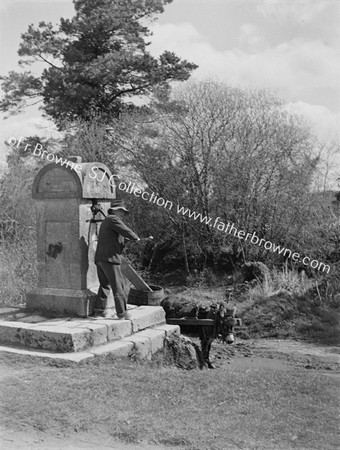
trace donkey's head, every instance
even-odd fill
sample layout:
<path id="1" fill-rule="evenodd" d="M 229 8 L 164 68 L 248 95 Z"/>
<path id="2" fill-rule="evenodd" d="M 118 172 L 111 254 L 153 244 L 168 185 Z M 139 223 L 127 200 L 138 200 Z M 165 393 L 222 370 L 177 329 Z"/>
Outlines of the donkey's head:
<path id="1" fill-rule="evenodd" d="M 216 317 L 217 332 L 224 342 L 231 344 L 234 342 L 234 327 L 236 324 L 235 316 L 236 312 L 236 307 L 229 307 L 226 303 L 222 302 L 219 307 Z"/>

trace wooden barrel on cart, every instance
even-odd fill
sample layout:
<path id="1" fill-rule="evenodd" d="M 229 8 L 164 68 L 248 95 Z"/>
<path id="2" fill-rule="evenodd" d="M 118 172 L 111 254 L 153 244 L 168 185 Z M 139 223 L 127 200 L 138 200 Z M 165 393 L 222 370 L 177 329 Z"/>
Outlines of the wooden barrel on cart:
<path id="1" fill-rule="evenodd" d="M 139 305 L 137 306 L 146 305 L 155 306 L 159 306 L 161 302 L 164 297 L 164 291 L 162 287 L 154 285 L 148 285 L 153 290 L 151 291 L 139 290 L 134 287 L 131 287 L 128 296 L 128 304 Z"/>

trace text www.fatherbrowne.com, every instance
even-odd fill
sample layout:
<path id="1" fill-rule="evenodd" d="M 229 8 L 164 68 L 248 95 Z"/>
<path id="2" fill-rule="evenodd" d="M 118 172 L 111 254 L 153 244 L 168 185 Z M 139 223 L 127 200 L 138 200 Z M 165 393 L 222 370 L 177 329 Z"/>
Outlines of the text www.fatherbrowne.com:
<path id="1" fill-rule="evenodd" d="M 208 216 L 203 216 L 202 213 L 198 213 L 178 204 L 176 205 L 177 213 L 183 216 L 197 221 L 212 228 L 233 236 L 241 240 L 247 241 L 254 245 L 263 246 L 265 249 L 291 259 L 295 262 L 301 262 L 303 265 L 312 267 L 314 269 L 328 273 L 330 272 L 330 266 L 317 260 L 314 260 L 307 256 L 303 256 L 287 248 L 277 245 L 266 239 L 257 236 L 256 232 L 250 233 L 241 229 L 237 229 L 234 223 L 225 223 L 220 220 L 220 216 L 214 219 Z M 135 183 L 126 183 L 122 181 L 118 185 L 118 189 L 122 190 L 137 197 L 140 197 L 144 200 L 169 210 L 173 209 L 173 202 L 164 199 L 153 192 L 144 191 L 136 187 Z"/>
<path id="2" fill-rule="evenodd" d="M 289 249 L 275 244 L 268 240 L 258 237 L 256 232 L 250 233 L 235 227 L 234 223 L 223 223 L 218 216 L 214 221 L 211 217 L 204 216 L 200 213 L 197 213 L 187 208 L 177 206 L 177 213 L 187 216 L 196 220 L 198 220 L 202 223 L 207 225 L 212 228 L 216 228 L 220 231 L 238 238 L 245 241 L 249 240 L 250 243 L 254 245 L 262 246 L 266 249 L 283 256 L 290 258 L 295 262 L 302 262 L 302 264 L 308 266 L 308 265 L 314 269 L 329 273 L 330 269 L 330 266 L 317 260 L 313 260 L 307 256 L 301 256 L 298 252 L 293 252 Z"/>
<path id="3" fill-rule="evenodd" d="M 256 235 L 256 232 L 250 233 L 243 230 L 238 230 L 233 223 L 223 223 L 218 216 L 214 221 L 212 217 L 208 217 L 177 204 L 177 213 L 194 220 L 199 220 L 199 222 L 212 228 L 233 236 L 241 240 L 248 241 L 254 245 L 262 246 L 266 249 L 283 256 L 290 258 L 295 262 L 302 262 L 302 264 L 324 272 L 330 273 L 330 266 L 317 260 L 313 260 L 307 256 L 301 256 L 299 253 L 293 252 L 289 249 L 275 244 Z M 118 189 L 141 198 L 145 201 L 152 203 L 169 210 L 173 210 L 173 202 L 165 199 L 152 192 L 147 191 L 137 188 L 135 183 L 119 181 Z M 53 153 L 49 153 L 43 149 L 41 144 L 36 144 L 35 148 L 28 150 L 31 145 L 26 144 L 24 151 L 31 151 L 34 156 L 56 163 L 74 170 L 78 173 L 81 173 L 82 167 L 78 164 L 68 160 L 60 158 Z M 18 139 L 11 137 L 8 141 L 10 145 L 19 147 L 20 143 L 25 140 L 22 136 Z M 94 166 L 90 175 L 91 179 L 96 179 L 100 182 L 104 180 L 105 173 L 100 181 L 97 177 L 99 172 L 95 172 L 96 166 Z M 115 183 L 114 178 L 120 179 L 120 176 L 112 176 L 109 181 Z"/>

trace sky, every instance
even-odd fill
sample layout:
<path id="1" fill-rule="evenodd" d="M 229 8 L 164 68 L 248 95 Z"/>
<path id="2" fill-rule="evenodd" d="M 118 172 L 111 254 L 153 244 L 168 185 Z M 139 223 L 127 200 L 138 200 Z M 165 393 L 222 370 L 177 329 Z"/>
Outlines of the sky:
<path id="1" fill-rule="evenodd" d="M 293 111 L 304 115 L 317 135 L 324 140 L 340 140 L 340 26 L 340 0 L 174 0 L 151 26 L 153 33 L 150 50 L 155 56 L 166 50 L 172 50 L 179 56 L 199 65 L 193 76 L 197 79 L 214 78 L 233 86 L 266 88 L 274 92 Z M 36 24 L 42 20 L 57 23 L 60 17 L 72 17 L 74 9 L 71 0 L 0 0 L 0 74 L 5 76 L 9 70 L 19 70 L 17 51 L 21 35 L 31 23 Z M 0 114 L 0 161 L 4 156 L 3 141 L 11 136 L 39 134 L 49 136 L 53 135 L 53 127 L 35 108 L 20 115 L 2 121 Z M 340 154 L 332 159 L 333 179 L 336 171 L 340 172 Z"/>

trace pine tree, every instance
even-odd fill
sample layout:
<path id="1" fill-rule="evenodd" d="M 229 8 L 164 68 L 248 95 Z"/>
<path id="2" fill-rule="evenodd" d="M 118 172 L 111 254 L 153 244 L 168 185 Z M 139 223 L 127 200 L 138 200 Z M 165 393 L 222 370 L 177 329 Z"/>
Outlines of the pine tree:
<path id="1" fill-rule="evenodd" d="M 156 15 L 163 12 L 165 6 L 173 0 L 74 0 L 75 14 L 72 20 L 61 18 L 59 28 L 55 30 L 51 23 L 40 22 L 36 29 L 32 24 L 23 35 L 18 53 L 21 58 L 19 65 L 31 65 L 37 61 L 44 62 L 47 66 L 39 77 L 28 71 L 22 73 L 12 72 L 2 78 L 2 88 L 5 94 L 0 103 L 0 110 L 14 115 L 30 104 L 43 100 L 42 110 L 61 127 L 64 121 L 79 118 L 87 120 L 96 113 L 109 120 L 120 115 L 124 109 L 137 107 L 129 99 L 136 96 L 150 96 L 155 89 L 166 89 L 172 80 L 186 80 L 197 66 L 180 58 L 170 51 L 166 51 L 157 58 L 153 57 L 147 50 L 148 46 L 147 38 L 152 34 L 145 24 Z"/>

